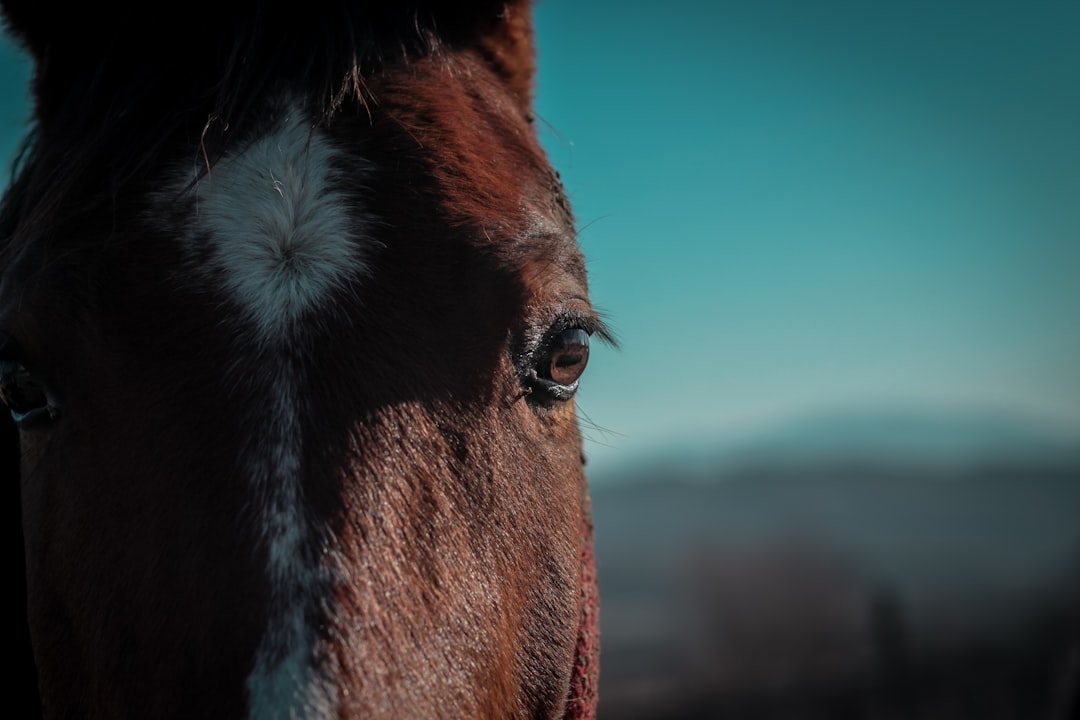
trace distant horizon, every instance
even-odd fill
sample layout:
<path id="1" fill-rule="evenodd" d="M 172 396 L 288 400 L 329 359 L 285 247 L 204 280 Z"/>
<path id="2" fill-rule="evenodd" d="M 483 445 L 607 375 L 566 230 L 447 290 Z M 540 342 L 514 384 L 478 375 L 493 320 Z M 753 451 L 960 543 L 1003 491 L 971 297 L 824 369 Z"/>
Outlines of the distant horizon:
<path id="1" fill-rule="evenodd" d="M 933 467 L 953 467 L 1015 461 L 1032 462 L 1068 460 L 1080 466 L 1080 431 L 1071 426 L 1000 409 L 984 408 L 958 408 L 946 411 L 898 403 L 894 405 L 876 405 L 840 407 L 790 416 L 776 422 L 766 422 L 736 431 L 686 436 L 628 448 L 610 448 L 600 462 L 589 461 L 588 467 L 594 480 L 607 484 L 618 479 L 619 473 L 633 472 L 642 467 L 669 466 L 708 472 L 760 462 L 826 464 L 834 462 L 863 461 Z"/>

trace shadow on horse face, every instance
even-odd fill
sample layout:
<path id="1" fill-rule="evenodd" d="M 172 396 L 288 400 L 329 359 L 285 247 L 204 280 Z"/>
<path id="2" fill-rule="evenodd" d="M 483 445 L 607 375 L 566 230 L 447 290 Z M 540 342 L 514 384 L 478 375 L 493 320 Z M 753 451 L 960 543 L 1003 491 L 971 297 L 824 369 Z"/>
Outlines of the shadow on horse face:
<path id="1" fill-rule="evenodd" d="M 588 301 L 585 273 L 563 191 L 537 143 L 530 110 L 531 32 L 523 3 L 490 3 L 444 18 L 418 7 L 358 19 L 347 3 L 328 3 L 319 18 L 293 21 L 265 9 L 208 31 L 190 18 L 166 18 L 204 39 L 207 57 L 183 69 L 146 50 L 144 34 L 123 34 L 147 18 L 127 18 L 91 63 L 88 44 L 29 6 L 8 2 L 9 21 L 38 63 L 34 143 L 6 197 L 0 226 L 0 395 L 16 424 L 5 436 L 9 465 L 21 464 L 19 493 L 32 653 L 46 715 L 120 717 L 592 717 L 597 655 L 590 516 L 573 396 L 588 356 L 588 336 L 606 333 Z M 289 28 L 288 47 L 274 34 Z"/>

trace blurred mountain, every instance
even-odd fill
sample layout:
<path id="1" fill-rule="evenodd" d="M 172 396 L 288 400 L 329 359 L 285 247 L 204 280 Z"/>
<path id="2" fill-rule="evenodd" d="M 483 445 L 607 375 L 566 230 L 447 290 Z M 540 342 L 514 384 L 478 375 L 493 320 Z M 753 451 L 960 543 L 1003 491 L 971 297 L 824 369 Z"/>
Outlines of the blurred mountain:
<path id="1" fill-rule="evenodd" d="M 615 462 L 590 473 L 592 484 L 653 482 L 657 473 L 677 473 L 682 480 L 712 481 L 749 466 L 765 467 L 817 465 L 856 460 L 900 466 L 941 467 L 1014 464 L 1072 464 L 1080 462 L 1080 431 L 1059 427 L 1043 421 L 994 412 L 932 412 L 904 409 L 836 411 L 799 418 L 750 434 L 702 439 L 691 439 L 644 454 L 628 447 L 624 463 Z"/>
<path id="2" fill-rule="evenodd" d="M 607 697 L 608 717 L 742 717 L 728 702 L 749 692 L 767 705 L 784 696 L 805 710 L 823 688 L 841 688 L 848 710 L 794 715 L 753 704 L 747 717 L 1042 717 L 1054 703 L 1054 679 L 1080 650 L 1080 445 L 1064 433 L 1001 417 L 922 417 L 912 413 L 835 415 L 789 425 L 750 440 L 639 462 L 593 484 L 593 498 L 604 643 L 602 697 Z M 986 707 L 959 711 L 956 704 L 987 678 L 969 675 L 974 663 L 994 677 L 998 715 L 986 715 Z M 891 706 L 877 694 L 883 687 L 911 706 Z M 697 712 L 673 712 L 673 698 Z"/>
<path id="3" fill-rule="evenodd" d="M 872 458 L 877 460 L 932 465 L 968 463 L 1080 460 L 1080 436 L 1031 420 L 990 413 L 924 413 L 913 411 L 894 410 L 874 412 L 838 412 L 797 421 L 730 448 L 729 452 L 737 457 L 760 460 L 772 457 L 780 457 L 800 462 L 851 457 Z"/>

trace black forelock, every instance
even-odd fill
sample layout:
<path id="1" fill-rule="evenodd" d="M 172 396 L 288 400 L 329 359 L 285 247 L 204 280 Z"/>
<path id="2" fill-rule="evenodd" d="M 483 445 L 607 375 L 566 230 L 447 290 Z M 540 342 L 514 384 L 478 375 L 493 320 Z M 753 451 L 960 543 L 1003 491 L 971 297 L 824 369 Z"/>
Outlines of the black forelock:
<path id="1" fill-rule="evenodd" d="M 3 0 L 6 23 L 34 59 L 35 115 L 25 154 L 0 210 L 0 258 L 17 224 L 37 225 L 27 234 L 36 235 L 111 198 L 179 152 L 208 167 L 230 147 L 266 123 L 267 99 L 277 96 L 303 102 L 316 122 L 327 121 L 347 103 L 361 108 L 371 101 L 363 79 L 389 63 L 403 62 L 470 42 L 500 17 L 504 2 L 480 0 L 451 12 L 438 12 L 436 3 L 410 2 L 371 3 L 342 0 L 310 0 L 302 6 L 254 1 L 121 4 L 75 3 L 56 8 L 47 0 Z"/>

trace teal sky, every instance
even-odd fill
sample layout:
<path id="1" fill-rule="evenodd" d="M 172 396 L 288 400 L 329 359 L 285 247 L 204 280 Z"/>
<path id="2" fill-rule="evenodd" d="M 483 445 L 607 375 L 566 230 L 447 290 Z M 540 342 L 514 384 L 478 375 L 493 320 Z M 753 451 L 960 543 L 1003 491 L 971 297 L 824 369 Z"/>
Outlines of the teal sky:
<path id="1" fill-rule="evenodd" d="M 593 465 L 602 468 L 671 444 L 742 436 L 799 418 L 851 408 L 1004 413 L 1080 434 L 1080 3 L 1068 0 L 1023 3 L 896 0 L 743 0 L 716 3 L 541 0 L 535 11 L 539 45 L 538 110 L 545 123 L 543 139 L 576 207 L 595 303 L 608 313 L 623 349 L 595 351 L 580 394 Z M 26 63 L 5 43 L 0 48 L 0 157 L 7 165 L 26 121 Z"/>
<path id="2" fill-rule="evenodd" d="M 624 348 L 594 354 L 579 404 L 597 426 L 590 452 L 598 466 L 669 443 L 737 437 L 818 413 L 900 408 L 931 413 L 999 413 L 1080 433 L 1080 2 L 786 0 L 664 3 L 546 0 L 536 8 L 540 58 L 538 105 L 550 128 L 543 138 L 576 206 L 596 304 L 607 310 Z"/>

